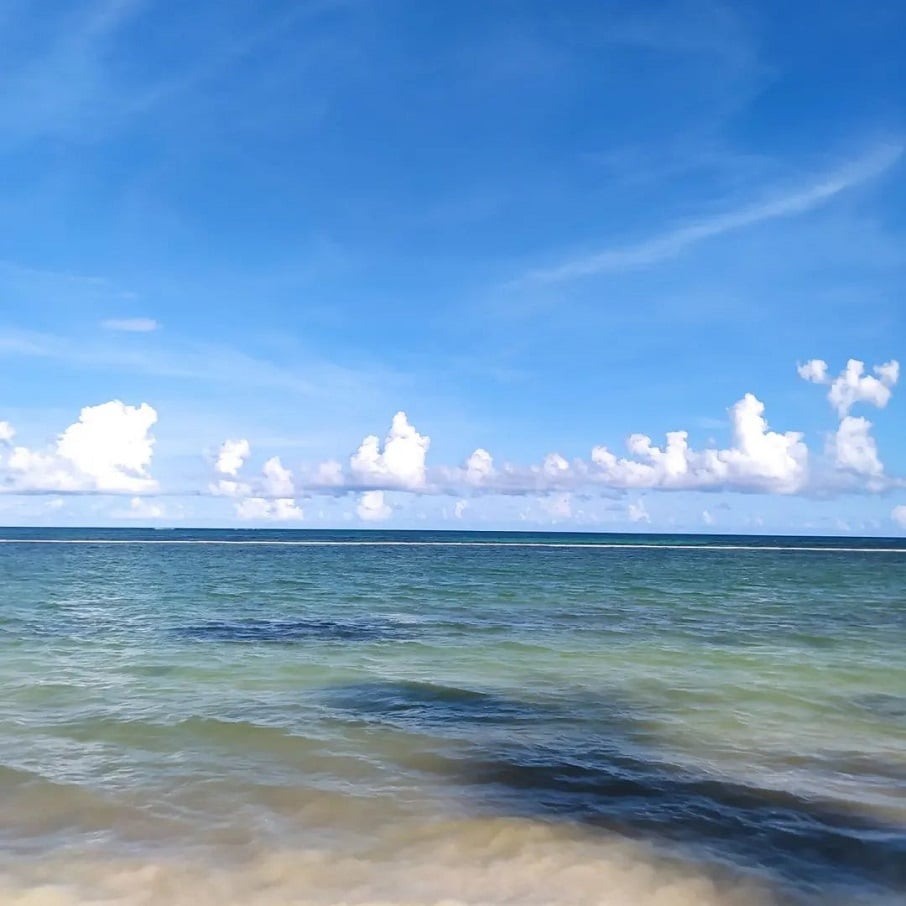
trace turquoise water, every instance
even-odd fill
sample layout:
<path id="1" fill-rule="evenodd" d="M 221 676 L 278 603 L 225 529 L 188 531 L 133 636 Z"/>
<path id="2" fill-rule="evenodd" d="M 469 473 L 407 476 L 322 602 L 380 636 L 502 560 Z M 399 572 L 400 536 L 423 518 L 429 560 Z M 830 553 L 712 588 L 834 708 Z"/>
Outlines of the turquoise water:
<path id="1" fill-rule="evenodd" d="M 888 540 L 359 532 L 222 532 L 4 529 L 0 556 L 0 902 L 19 904 L 599 904 L 902 904 L 906 899 L 906 544 Z"/>

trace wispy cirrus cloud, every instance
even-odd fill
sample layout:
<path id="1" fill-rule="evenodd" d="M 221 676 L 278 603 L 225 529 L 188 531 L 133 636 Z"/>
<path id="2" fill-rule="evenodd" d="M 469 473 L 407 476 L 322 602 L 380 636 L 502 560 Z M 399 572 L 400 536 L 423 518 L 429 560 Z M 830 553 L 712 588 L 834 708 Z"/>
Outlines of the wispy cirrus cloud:
<path id="1" fill-rule="evenodd" d="M 568 259 L 554 266 L 533 270 L 522 277 L 517 283 L 560 283 L 604 273 L 641 268 L 678 255 L 686 249 L 703 241 L 765 222 L 803 214 L 828 202 L 845 191 L 879 176 L 892 168 L 903 156 L 904 144 L 887 144 L 879 147 L 805 187 L 730 211 L 691 222 L 637 243 L 610 248 Z"/>
<path id="2" fill-rule="evenodd" d="M 134 317 L 136 318 L 107 319 L 100 322 L 102 328 L 106 330 L 121 332 L 143 333 L 152 332 L 160 329 L 160 323 L 154 319 L 145 317 Z"/>
<path id="3" fill-rule="evenodd" d="M 0 120 L 4 125 L 3 144 L 84 129 L 87 121 L 95 125 L 110 97 L 103 61 L 121 31 L 132 23 L 145 5 L 144 0 L 98 0 L 72 6 L 67 12 L 51 18 L 56 26 L 45 33 L 22 14 L 10 29 L 15 37 L 14 25 L 23 30 L 30 21 L 35 33 L 45 37 L 35 48 L 35 40 L 12 43 L 22 50 L 10 54 L 7 73 L 0 95 Z"/>
<path id="4" fill-rule="evenodd" d="M 123 64 L 134 56 L 122 56 L 120 50 L 142 33 L 142 17 L 153 5 L 144 0 L 82 0 L 60 15 L 51 18 L 36 12 L 40 24 L 23 12 L 5 22 L 0 8 L 0 22 L 12 36 L 4 79 L 0 87 L 0 120 L 4 125 L 0 146 L 9 146 L 50 136 L 94 141 L 151 110 L 228 72 L 231 68 L 307 21 L 354 6 L 352 0 L 314 0 L 290 5 L 288 11 L 264 12 L 251 23 L 241 13 L 241 4 L 197 4 L 184 22 L 175 17 L 176 27 L 190 32 L 194 49 L 204 45 L 205 54 L 180 55 L 178 41 L 172 41 L 173 57 L 166 56 L 166 64 L 144 68 Z"/>
<path id="5" fill-rule="evenodd" d="M 0 327 L 0 355 L 55 360 L 73 366 L 166 378 L 193 380 L 214 384 L 275 389 L 304 396 L 317 397 L 341 394 L 362 395 L 373 385 L 377 375 L 392 380 L 398 380 L 396 372 L 341 365 L 311 356 L 302 365 L 277 363 L 223 344 L 170 338 L 167 345 L 155 342 L 139 350 L 128 344 L 107 339 L 81 337 L 76 338 L 43 332 Z"/>

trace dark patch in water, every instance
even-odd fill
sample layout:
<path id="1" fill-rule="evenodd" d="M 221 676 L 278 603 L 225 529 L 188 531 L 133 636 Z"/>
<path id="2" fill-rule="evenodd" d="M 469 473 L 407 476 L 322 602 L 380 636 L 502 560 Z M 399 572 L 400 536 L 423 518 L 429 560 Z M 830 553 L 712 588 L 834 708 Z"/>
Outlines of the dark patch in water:
<path id="1" fill-rule="evenodd" d="M 173 633 L 184 639 L 205 642 L 264 643 L 295 643 L 309 641 L 376 641 L 384 639 L 402 639 L 408 637 L 410 630 L 389 622 L 374 620 L 343 621 L 339 620 L 305 619 L 288 621 L 257 619 L 246 619 L 235 621 L 216 621 L 176 628 Z"/>
<path id="2" fill-rule="evenodd" d="M 906 828 L 888 825 L 855 810 L 849 811 L 834 803 L 807 798 L 790 792 L 730 782 L 679 769 L 671 765 L 623 755 L 615 759 L 608 749 L 575 753 L 532 747 L 496 753 L 482 753 L 455 768 L 469 783 L 492 787 L 494 796 L 521 811 L 566 817 L 625 833 L 657 837 L 682 844 L 696 843 L 739 856 L 796 883 L 820 888 L 834 875 L 843 882 L 889 887 L 906 891 Z"/>
<path id="3" fill-rule="evenodd" d="M 869 695 L 863 695 L 854 701 L 857 706 L 867 711 L 885 718 L 891 718 L 901 722 L 906 722 L 906 695 L 878 693 Z"/>
<path id="4" fill-rule="evenodd" d="M 538 721 L 539 708 L 490 693 L 426 682 L 384 682 L 378 681 L 353 684 L 327 690 L 324 697 L 327 704 L 340 712 L 366 713 L 387 718 L 394 722 L 402 721 L 427 724 L 450 723 L 459 721 L 480 722 L 499 722 Z"/>
<path id="5" fill-rule="evenodd" d="M 481 809 L 583 823 L 628 835 L 701 850 L 757 868 L 780 882 L 797 901 L 820 902 L 829 888 L 906 893 L 906 828 L 852 806 L 726 780 L 676 765 L 636 739 L 639 722 L 628 702 L 572 699 L 554 706 L 538 705 L 480 691 L 423 683 L 377 681 L 327 690 L 329 704 L 351 713 L 427 730 L 455 726 L 462 744 L 459 756 L 433 748 L 420 753 L 409 766 L 442 776 L 480 803 Z M 484 735 L 483 730 L 513 719 L 522 724 L 519 736 L 502 743 L 500 734 Z M 572 714 L 572 725 L 556 721 Z"/>

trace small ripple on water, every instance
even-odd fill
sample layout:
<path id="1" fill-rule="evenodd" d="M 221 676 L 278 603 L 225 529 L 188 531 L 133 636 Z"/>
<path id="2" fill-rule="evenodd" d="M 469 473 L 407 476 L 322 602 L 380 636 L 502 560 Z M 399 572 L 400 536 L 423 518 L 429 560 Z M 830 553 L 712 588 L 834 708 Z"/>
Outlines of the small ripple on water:
<path id="1" fill-rule="evenodd" d="M 310 619 L 278 620 L 250 618 L 236 621 L 214 621 L 177 627 L 171 630 L 174 636 L 198 642 L 282 643 L 338 641 L 336 642 L 373 641 L 408 638 L 413 632 L 404 623 L 371 619 L 348 620 Z"/>

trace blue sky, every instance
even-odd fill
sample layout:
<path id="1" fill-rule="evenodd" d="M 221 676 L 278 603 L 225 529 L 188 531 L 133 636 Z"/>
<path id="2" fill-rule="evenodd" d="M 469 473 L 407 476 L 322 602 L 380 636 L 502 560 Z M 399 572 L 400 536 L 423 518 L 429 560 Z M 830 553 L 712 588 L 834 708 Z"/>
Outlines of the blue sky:
<path id="1" fill-rule="evenodd" d="M 902 3 L 796 3 L 287 2 L 104 0 L 34 3 L 0 0 L 0 523 L 352 526 L 899 533 L 906 531 L 906 413 L 897 370 L 906 342 L 906 12 Z"/>

